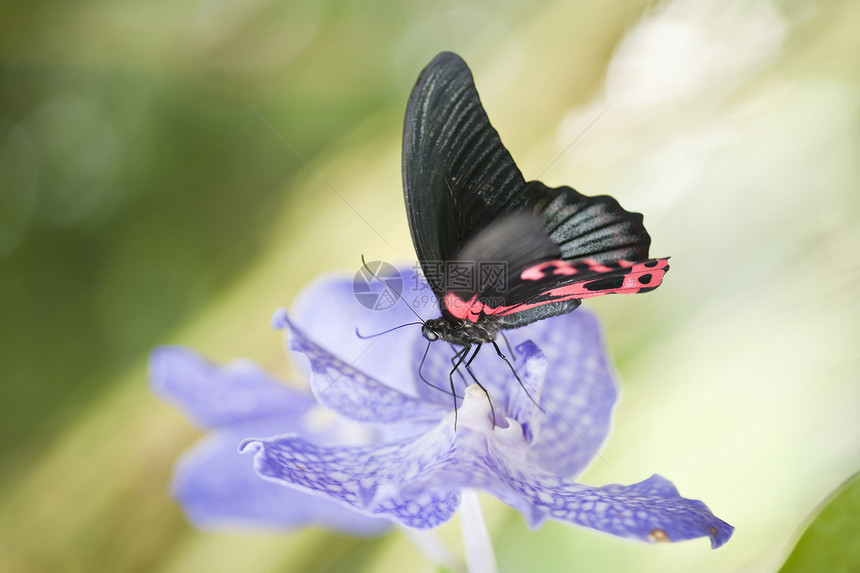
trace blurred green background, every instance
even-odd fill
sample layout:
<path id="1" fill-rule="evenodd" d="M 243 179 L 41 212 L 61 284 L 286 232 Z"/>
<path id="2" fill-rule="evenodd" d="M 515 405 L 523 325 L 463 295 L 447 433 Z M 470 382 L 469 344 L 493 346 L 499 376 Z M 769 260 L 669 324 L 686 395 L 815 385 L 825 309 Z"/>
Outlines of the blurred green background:
<path id="1" fill-rule="evenodd" d="M 646 297 L 611 297 L 588 304 L 604 318 L 607 340 L 625 390 L 603 458 L 582 477 L 586 483 L 632 483 L 658 471 L 738 528 L 730 544 L 713 553 L 704 541 L 662 546 L 637 545 L 555 523 L 531 534 L 518 515 L 491 498 L 483 500 L 503 571 L 778 571 L 815 507 L 860 467 L 860 302 L 856 290 L 860 273 L 860 3 L 799 0 L 632 2 L 293 2 L 205 0 L 143 3 L 95 1 L 10 3 L 0 7 L 0 406 L 0 571 L 434 571 L 402 533 L 361 541 L 314 529 L 287 534 L 203 533 L 191 529 L 166 494 L 172 462 L 198 435 L 178 413 L 149 396 L 146 380 L 146 355 L 155 344 L 184 343 L 219 361 L 245 355 L 288 378 L 290 368 L 267 318 L 315 275 L 333 269 L 356 270 L 360 259 L 413 260 L 400 189 L 400 133 L 406 99 L 419 70 L 441 49 L 458 51 L 471 65 L 487 111 L 527 178 L 574 186 L 586 194 L 615 194 L 628 209 L 645 213 L 655 256 L 672 255 L 672 272 L 660 290 Z M 856 493 L 835 498 L 841 519 L 800 543 L 788 564 L 827 563 L 831 570 L 858 568 L 856 512 L 839 511 Z M 441 532 L 457 548 L 456 523 Z"/>

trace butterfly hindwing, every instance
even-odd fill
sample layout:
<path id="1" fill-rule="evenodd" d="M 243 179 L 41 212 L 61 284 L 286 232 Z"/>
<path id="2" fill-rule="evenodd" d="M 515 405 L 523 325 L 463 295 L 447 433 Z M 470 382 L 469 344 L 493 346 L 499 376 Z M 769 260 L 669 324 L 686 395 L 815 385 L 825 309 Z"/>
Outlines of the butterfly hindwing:
<path id="1" fill-rule="evenodd" d="M 644 226 L 642 214 L 628 212 L 611 196 L 586 196 L 567 186 L 551 188 L 538 181 L 532 181 L 527 184 L 527 192 L 534 198 L 535 212 L 541 220 L 541 226 L 553 242 L 558 245 L 564 260 L 571 261 L 589 258 L 602 262 L 625 260 L 647 260 L 651 239 Z"/>
<path id="2" fill-rule="evenodd" d="M 523 298 L 524 294 L 508 289 L 509 283 L 519 277 L 522 272 L 540 262 L 554 260 L 560 258 L 560 252 L 558 248 L 541 229 L 538 218 L 526 211 L 505 216 L 478 234 L 468 242 L 459 255 L 451 264 L 452 268 L 459 266 L 475 268 L 473 284 L 460 286 L 452 285 L 451 291 L 462 297 L 470 297 L 476 294 L 480 297 L 491 298 L 503 298 L 506 304 L 511 304 Z"/>
<path id="3" fill-rule="evenodd" d="M 402 165 L 406 206 L 412 238 L 426 277 L 438 298 L 445 294 L 442 283 L 431 266 L 454 259 L 468 239 L 504 214 L 531 207 L 531 196 L 524 192 L 525 180 L 486 115 L 475 87 L 471 72 L 465 62 L 456 54 L 444 52 L 436 56 L 421 73 L 410 96 L 405 117 Z"/>
<path id="4" fill-rule="evenodd" d="M 652 259 L 635 263 L 624 260 L 608 263 L 601 263 L 593 259 L 586 259 L 572 263 L 562 260 L 549 261 L 535 265 L 521 274 L 520 280 L 524 282 L 534 280 L 535 287 L 543 289 L 540 293 L 512 305 L 497 307 L 489 306 L 484 308 L 484 314 L 499 320 L 502 328 L 518 327 L 552 316 L 569 312 L 578 305 L 582 299 L 610 294 L 631 294 L 648 292 L 661 284 L 663 277 L 669 268 L 668 259 Z"/>
<path id="5" fill-rule="evenodd" d="M 579 305 L 581 299 L 615 293 L 628 294 L 649 291 L 659 285 L 668 269 L 667 259 L 650 259 L 634 261 L 623 259 L 600 261 L 596 257 L 607 251 L 625 250 L 634 254 L 629 247 L 640 235 L 618 231 L 606 234 L 601 241 L 588 242 L 589 232 L 581 233 L 576 226 L 574 240 L 567 245 L 598 244 L 596 254 L 580 249 L 585 258 L 565 260 L 559 243 L 551 239 L 542 225 L 542 219 L 528 212 L 521 212 L 503 218 L 480 233 L 467 244 L 454 264 L 474 268 L 474 284 L 450 289 L 442 300 L 443 312 L 451 318 L 476 322 L 480 320 L 496 320 L 502 328 L 522 326 L 541 319 L 569 312 Z M 625 228 L 625 219 L 642 218 L 618 208 L 622 213 L 612 217 L 605 227 Z M 592 198 L 579 195 L 580 208 L 588 211 L 590 202 L 604 203 L 604 197 Z M 594 226 L 591 234 L 599 234 L 601 226 Z M 494 268 L 498 271 L 492 275 L 485 272 Z"/>
<path id="6" fill-rule="evenodd" d="M 522 260 L 513 266 L 502 296 L 495 292 L 476 292 L 475 300 L 484 302 L 483 314 L 496 320 L 502 328 L 518 327 L 545 318 L 570 312 L 580 304 L 581 299 L 608 294 L 628 294 L 648 291 L 659 286 L 668 267 L 667 259 L 649 259 L 650 237 L 644 227 L 642 214 L 625 211 L 614 198 L 607 196 L 586 196 L 567 186 L 551 188 L 538 181 L 530 181 L 525 188 L 534 203 L 533 212 L 538 220 L 541 231 L 560 253 L 555 257 L 533 257 L 529 264 Z M 508 240 L 518 241 L 517 235 L 511 234 Z M 532 225 L 529 233 L 535 233 Z"/>

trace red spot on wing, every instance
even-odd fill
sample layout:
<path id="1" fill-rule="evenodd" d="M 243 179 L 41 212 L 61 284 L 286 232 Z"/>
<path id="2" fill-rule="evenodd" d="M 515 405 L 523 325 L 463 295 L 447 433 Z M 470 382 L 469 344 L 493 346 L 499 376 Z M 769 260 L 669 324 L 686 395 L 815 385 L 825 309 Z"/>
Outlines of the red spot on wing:
<path id="1" fill-rule="evenodd" d="M 543 291 L 536 302 L 527 302 L 506 306 L 493 307 L 478 300 L 477 294 L 466 302 L 451 291 L 445 295 L 442 304 L 454 318 L 476 322 L 482 315 L 493 316 L 505 316 L 541 306 L 545 304 L 612 294 L 632 294 L 652 290 L 661 284 L 663 278 L 669 267 L 667 259 L 658 259 L 637 263 L 622 260 L 615 263 L 609 263 L 612 267 L 588 259 L 571 263 L 564 261 L 549 261 L 526 269 L 520 276 L 525 280 L 538 280 L 550 275 L 544 274 L 552 268 L 552 275 L 571 276 L 586 270 L 598 274 L 587 279 Z M 600 288 L 601 281 L 614 276 L 622 280 L 621 284 L 609 288 Z"/>
<path id="2" fill-rule="evenodd" d="M 485 309 L 490 308 L 477 299 L 477 293 L 469 301 L 465 301 L 452 292 L 447 292 L 442 301 L 442 306 L 454 317 L 462 320 L 467 319 L 472 322 L 476 322 Z"/>
<path id="3" fill-rule="evenodd" d="M 578 261 L 570 262 L 563 260 L 555 260 L 543 262 L 533 266 L 523 271 L 520 276 L 521 280 L 537 281 L 545 278 L 551 275 L 560 276 L 572 276 L 584 271 L 602 273 L 608 272 L 620 268 L 628 268 L 634 265 L 631 261 L 622 260 L 606 264 L 601 263 L 593 259 L 583 259 Z"/>

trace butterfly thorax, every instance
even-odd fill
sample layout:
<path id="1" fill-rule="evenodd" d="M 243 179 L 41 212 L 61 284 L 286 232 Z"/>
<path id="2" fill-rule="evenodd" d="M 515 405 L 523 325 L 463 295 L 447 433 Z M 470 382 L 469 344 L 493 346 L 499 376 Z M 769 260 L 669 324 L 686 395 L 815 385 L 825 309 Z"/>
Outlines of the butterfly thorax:
<path id="1" fill-rule="evenodd" d="M 497 323 L 490 321 L 483 321 L 473 322 L 466 320 L 451 320 L 444 317 L 426 321 L 422 328 L 422 335 L 429 341 L 441 340 L 462 346 L 468 346 L 475 344 L 488 343 L 494 341 L 500 327 Z"/>

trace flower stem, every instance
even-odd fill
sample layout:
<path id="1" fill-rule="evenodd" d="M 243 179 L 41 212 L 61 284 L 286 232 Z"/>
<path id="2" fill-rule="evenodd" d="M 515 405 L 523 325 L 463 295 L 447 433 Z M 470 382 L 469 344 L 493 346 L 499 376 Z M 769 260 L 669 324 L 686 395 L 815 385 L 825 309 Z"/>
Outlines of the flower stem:
<path id="1" fill-rule="evenodd" d="M 413 544 L 426 559 L 433 564 L 445 567 L 453 571 L 459 571 L 462 566 L 458 564 L 458 560 L 453 557 L 446 547 L 440 540 L 433 530 L 424 530 L 405 527 L 401 527 L 402 531 L 407 535 Z"/>
<path id="2" fill-rule="evenodd" d="M 462 505 L 459 512 L 467 569 L 469 573 L 498 573 L 497 565 L 489 533 L 482 512 L 477 494 L 473 489 L 463 489 Z"/>

